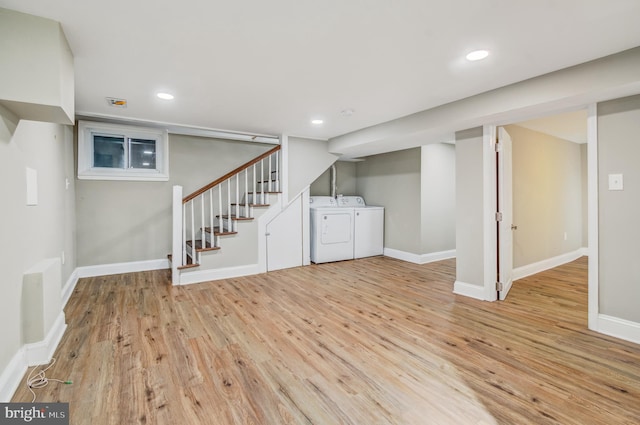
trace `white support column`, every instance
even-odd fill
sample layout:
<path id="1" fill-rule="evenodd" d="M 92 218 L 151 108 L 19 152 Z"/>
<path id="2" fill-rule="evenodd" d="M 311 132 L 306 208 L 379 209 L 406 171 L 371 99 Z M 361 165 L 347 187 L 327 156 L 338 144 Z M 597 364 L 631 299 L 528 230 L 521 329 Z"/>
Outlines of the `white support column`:
<path id="1" fill-rule="evenodd" d="M 496 178 L 496 152 L 495 148 L 497 137 L 497 126 L 485 125 L 483 129 L 482 149 L 483 155 L 482 163 L 483 177 L 483 227 L 484 250 L 483 254 L 484 272 L 484 295 L 486 301 L 497 301 L 497 295 L 496 286 L 497 278 L 497 238 L 496 236 L 497 226 L 495 218 L 496 208 L 497 187 Z"/>
<path id="2" fill-rule="evenodd" d="M 172 284 L 175 285 L 179 284 L 179 272 L 178 267 L 182 265 L 182 253 L 184 242 L 182 237 L 183 235 L 183 219 L 182 186 L 176 186 L 173 186 L 172 217 Z"/>
<path id="3" fill-rule="evenodd" d="M 288 135 L 280 135 L 280 142 L 281 148 L 279 157 L 280 163 L 280 175 L 278 176 L 279 180 L 279 189 L 282 194 L 283 205 L 287 205 L 290 201 L 288 191 L 288 159 L 289 161 L 288 152 Z"/>
<path id="4" fill-rule="evenodd" d="M 598 224 L 599 220 L 598 209 L 599 202 L 598 185 L 598 171 L 597 104 L 593 103 L 588 106 L 587 130 L 587 164 L 588 222 L 588 328 L 599 332 L 599 229 Z"/>

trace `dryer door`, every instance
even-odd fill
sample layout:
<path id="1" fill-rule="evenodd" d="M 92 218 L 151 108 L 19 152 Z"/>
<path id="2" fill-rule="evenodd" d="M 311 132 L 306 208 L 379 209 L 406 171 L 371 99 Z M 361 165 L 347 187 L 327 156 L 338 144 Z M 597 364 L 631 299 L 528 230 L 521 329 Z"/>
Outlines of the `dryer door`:
<path id="1" fill-rule="evenodd" d="M 352 214 L 348 213 L 337 212 L 322 214 L 321 221 L 321 242 L 323 245 L 330 244 L 349 243 L 352 238 L 352 230 L 353 226 L 352 221 Z"/>

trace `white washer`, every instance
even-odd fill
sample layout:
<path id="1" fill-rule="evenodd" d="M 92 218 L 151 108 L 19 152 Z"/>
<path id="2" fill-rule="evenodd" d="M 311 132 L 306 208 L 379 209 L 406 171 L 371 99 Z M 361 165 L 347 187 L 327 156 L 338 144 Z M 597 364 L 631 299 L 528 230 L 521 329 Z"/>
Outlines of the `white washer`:
<path id="1" fill-rule="evenodd" d="M 362 258 L 372 256 L 383 255 L 384 247 L 384 207 L 378 206 L 367 206 L 362 196 L 338 196 L 337 201 L 339 206 L 346 209 L 353 209 L 354 213 L 354 258 Z"/>
<path id="2" fill-rule="evenodd" d="M 346 260 L 354 258 L 354 240 L 353 236 L 354 228 L 354 213 L 353 209 L 343 208 L 339 207 L 335 199 L 329 196 L 312 196 L 310 199 L 310 215 L 311 245 L 310 256 L 312 262 L 317 263 Z"/>

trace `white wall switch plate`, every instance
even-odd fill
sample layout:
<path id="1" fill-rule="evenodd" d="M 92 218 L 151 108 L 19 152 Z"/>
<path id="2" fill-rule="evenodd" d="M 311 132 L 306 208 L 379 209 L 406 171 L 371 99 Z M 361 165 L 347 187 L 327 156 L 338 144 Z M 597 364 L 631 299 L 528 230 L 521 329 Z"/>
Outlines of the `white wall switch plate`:
<path id="1" fill-rule="evenodd" d="M 609 174 L 608 177 L 608 190 L 623 190 L 623 175 L 621 174 Z"/>

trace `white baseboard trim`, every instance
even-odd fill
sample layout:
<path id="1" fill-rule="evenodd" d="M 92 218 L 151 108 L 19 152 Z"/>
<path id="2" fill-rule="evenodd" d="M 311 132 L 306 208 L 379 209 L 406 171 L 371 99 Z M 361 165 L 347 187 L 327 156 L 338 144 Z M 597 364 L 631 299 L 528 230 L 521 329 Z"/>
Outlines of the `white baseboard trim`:
<path id="1" fill-rule="evenodd" d="M 62 308 L 64 309 L 79 279 L 77 269 L 74 270 L 69 277 L 62 290 Z"/>
<path id="2" fill-rule="evenodd" d="M 116 274 L 138 272 L 171 268 L 168 259 L 159 259 L 157 260 L 153 260 L 119 263 L 108 264 L 89 266 L 78 267 L 75 271 L 78 278 L 92 277 Z"/>
<path id="3" fill-rule="evenodd" d="M 12 358 L 0 376 L 0 402 L 4 403 L 10 401 L 21 382 L 24 375 L 28 368 L 27 362 L 24 350 L 24 348 L 20 348 Z"/>
<path id="4" fill-rule="evenodd" d="M 597 331 L 607 335 L 626 340 L 640 345 L 640 323 L 630 321 L 623 319 L 602 314 L 598 314 L 598 327 Z"/>
<path id="5" fill-rule="evenodd" d="M 241 266 L 221 268 L 221 269 L 198 270 L 192 271 L 182 271 L 180 274 L 180 285 L 192 284 L 216 280 L 232 278 L 257 274 L 266 272 L 266 270 L 258 264 L 250 264 Z"/>
<path id="6" fill-rule="evenodd" d="M 513 269 L 513 281 L 521 279 L 543 271 L 551 269 L 575 260 L 584 255 L 583 253 L 586 248 L 580 248 L 580 249 L 554 257 L 534 263 Z"/>
<path id="7" fill-rule="evenodd" d="M 579 249 L 581 256 L 589 256 L 589 248 L 587 247 L 583 247 Z"/>
<path id="8" fill-rule="evenodd" d="M 53 325 L 43 341 L 40 341 L 35 343 L 25 344 L 23 348 L 28 366 L 34 366 L 49 363 L 66 329 L 65 317 L 64 312 L 60 312 Z"/>
<path id="9" fill-rule="evenodd" d="M 0 377 L 0 402 L 9 402 L 20 384 L 29 366 L 32 366 L 49 363 L 66 329 L 64 312 L 60 312 L 52 327 L 43 341 L 24 345 L 17 351 L 3 371 Z"/>
<path id="10" fill-rule="evenodd" d="M 384 248 L 383 255 L 393 258 L 417 264 L 425 264 L 433 262 L 456 257 L 456 250 L 451 250 L 431 253 L 423 254 L 416 254 L 389 248 Z"/>
<path id="11" fill-rule="evenodd" d="M 485 300 L 485 291 L 484 287 L 456 280 L 454 286 L 453 293 L 473 298 L 480 300 Z"/>

